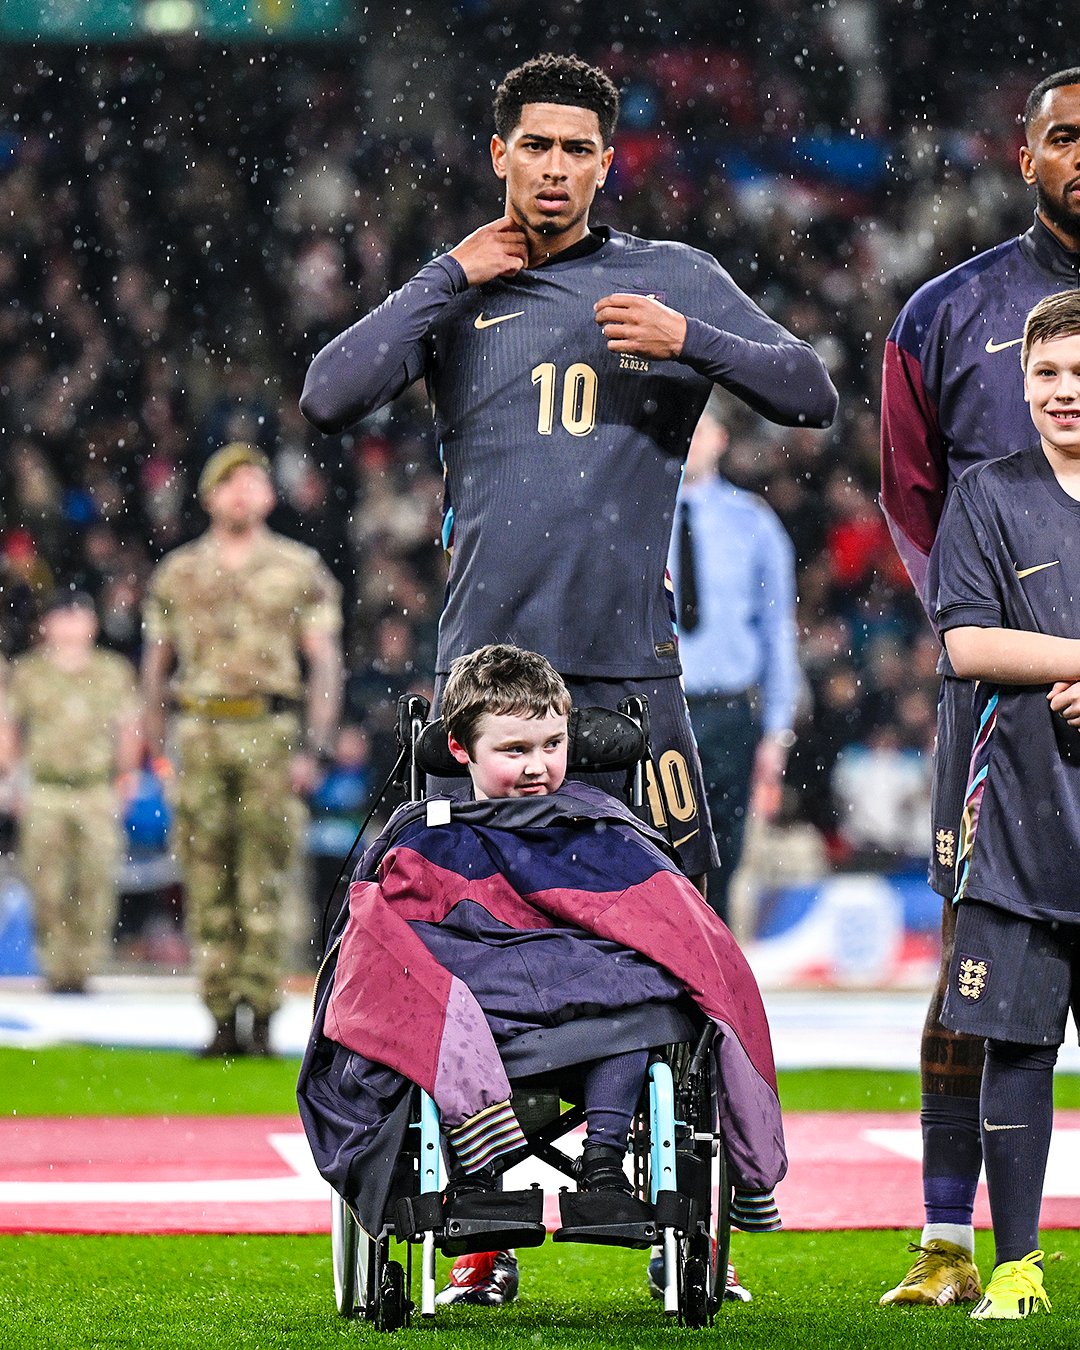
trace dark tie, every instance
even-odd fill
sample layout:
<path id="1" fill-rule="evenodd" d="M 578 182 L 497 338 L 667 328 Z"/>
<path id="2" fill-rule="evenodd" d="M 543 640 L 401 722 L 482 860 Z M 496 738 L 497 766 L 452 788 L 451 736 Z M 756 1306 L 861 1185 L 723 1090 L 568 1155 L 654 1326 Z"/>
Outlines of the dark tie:
<path id="1" fill-rule="evenodd" d="M 691 632 L 698 626 L 700 620 L 698 587 L 693 537 L 691 528 L 689 504 L 685 501 L 680 504 L 678 531 L 679 587 L 678 619 L 680 631 Z"/>

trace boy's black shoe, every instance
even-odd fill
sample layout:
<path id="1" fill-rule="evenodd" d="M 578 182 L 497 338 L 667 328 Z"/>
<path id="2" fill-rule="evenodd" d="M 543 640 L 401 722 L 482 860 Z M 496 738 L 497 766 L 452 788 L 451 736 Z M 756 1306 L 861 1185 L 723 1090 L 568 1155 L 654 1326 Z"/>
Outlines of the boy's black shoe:
<path id="1" fill-rule="evenodd" d="M 623 1169 L 624 1153 L 611 1146 L 600 1144 L 586 1144 L 582 1156 L 576 1169 L 579 1189 L 583 1193 L 617 1192 L 627 1195 L 633 1194 L 633 1188 Z"/>
<path id="2" fill-rule="evenodd" d="M 489 1163 L 476 1171 L 468 1172 L 454 1168 L 444 1191 L 444 1200 L 447 1210 L 452 1209 L 457 1201 L 466 1196 L 491 1193 L 497 1190 L 497 1179 L 493 1165 Z"/>

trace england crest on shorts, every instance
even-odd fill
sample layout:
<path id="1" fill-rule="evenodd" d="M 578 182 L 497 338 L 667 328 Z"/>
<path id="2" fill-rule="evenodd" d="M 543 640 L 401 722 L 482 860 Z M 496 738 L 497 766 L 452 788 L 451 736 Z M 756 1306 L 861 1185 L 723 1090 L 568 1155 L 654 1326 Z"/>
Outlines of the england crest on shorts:
<path id="1" fill-rule="evenodd" d="M 962 955 L 957 968 L 957 986 L 959 994 L 964 998 L 973 1001 L 979 1000 L 985 991 L 992 962 Z"/>
<path id="2" fill-rule="evenodd" d="M 938 865 L 944 868 L 952 868 L 955 864 L 955 831 L 943 828 L 938 828 L 935 835 L 935 848 Z"/>

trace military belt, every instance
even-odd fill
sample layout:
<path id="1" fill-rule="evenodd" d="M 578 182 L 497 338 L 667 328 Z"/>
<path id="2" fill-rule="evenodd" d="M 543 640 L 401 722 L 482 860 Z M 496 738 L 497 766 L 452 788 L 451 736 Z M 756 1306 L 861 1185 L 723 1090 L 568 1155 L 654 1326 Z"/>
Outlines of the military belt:
<path id="1" fill-rule="evenodd" d="M 175 700 L 175 705 L 181 712 L 198 717 L 229 720 L 249 720 L 280 713 L 298 713 L 302 706 L 299 700 L 279 695 L 253 695 L 243 697 L 221 696 L 191 697 L 182 695 Z"/>
<path id="2" fill-rule="evenodd" d="M 32 780 L 34 784 L 51 786 L 57 786 L 74 789 L 103 786 L 109 783 L 110 779 L 108 775 L 65 775 L 39 771 L 32 773 Z"/>

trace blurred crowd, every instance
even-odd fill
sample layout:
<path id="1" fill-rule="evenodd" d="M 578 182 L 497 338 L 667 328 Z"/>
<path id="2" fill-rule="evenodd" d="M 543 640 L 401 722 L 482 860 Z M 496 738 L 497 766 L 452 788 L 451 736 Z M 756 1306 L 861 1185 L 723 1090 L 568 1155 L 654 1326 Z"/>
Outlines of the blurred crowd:
<path id="1" fill-rule="evenodd" d="M 84 50 L 7 47 L 0 55 L 5 92 L 0 130 L 0 647 L 10 655 L 27 647 L 43 595 L 71 582 L 96 597 L 106 645 L 138 660 L 143 583 L 156 559 L 203 528 L 193 484 L 208 453 L 230 439 L 256 442 L 272 459 L 280 499 L 271 526 L 316 546 L 345 588 L 348 694 L 338 778 L 326 785 L 327 816 L 351 821 L 392 760 L 396 695 L 429 685 L 444 566 L 437 542 L 442 485 L 422 389 L 343 436 L 320 437 L 300 418 L 296 401 L 310 356 L 420 265 L 502 210 L 488 155 L 492 86 L 509 67 L 544 48 L 575 51 L 609 70 L 624 92 L 615 166 L 593 221 L 711 251 L 766 311 L 818 348 L 842 394 L 841 415 L 829 432 L 780 429 L 733 409 L 728 474 L 767 497 L 796 542 L 803 692 L 785 814 L 820 830 L 834 863 L 924 854 L 938 647 L 898 564 L 876 505 L 878 379 L 883 339 L 900 305 L 923 279 L 1027 226 L 1032 204 L 1016 170 L 1017 116 L 1029 86 L 1065 60 L 1043 55 L 1033 21 L 996 13 L 992 30 L 972 33 L 960 7 L 866 0 L 722 7 L 689 0 L 670 18 L 631 2 L 613 29 L 600 8 L 549 0 L 464 0 L 448 7 L 417 1 L 351 41 L 319 47 L 210 49 L 190 42 Z"/>

